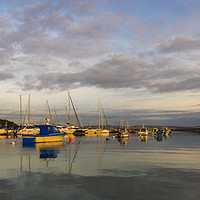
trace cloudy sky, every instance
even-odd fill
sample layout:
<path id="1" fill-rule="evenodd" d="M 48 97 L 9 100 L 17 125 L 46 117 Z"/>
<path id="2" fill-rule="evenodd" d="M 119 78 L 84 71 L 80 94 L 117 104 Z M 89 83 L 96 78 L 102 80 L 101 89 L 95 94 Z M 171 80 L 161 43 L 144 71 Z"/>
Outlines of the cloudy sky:
<path id="1" fill-rule="evenodd" d="M 51 108 L 55 107 L 58 115 L 64 115 L 64 109 L 67 102 L 67 91 L 70 91 L 72 98 L 82 117 L 82 120 L 86 126 L 91 118 L 93 124 L 97 118 L 98 99 L 101 99 L 106 115 L 110 124 L 118 124 L 120 119 L 129 120 L 132 125 L 144 122 L 151 124 L 192 126 L 200 124 L 200 27 L 199 23 L 200 15 L 200 1 L 195 0 L 84 0 L 8 0 L 0 2 L 0 87 L 1 91 L 0 104 L 0 118 L 7 118 L 19 123 L 19 95 L 23 96 L 23 107 L 26 107 L 29 93 L 31 97 L 31 114 L 32 122 L 39 122 L 44 120 L 40 115 L 45 114 L 46 100 L 48 100 Z"/>

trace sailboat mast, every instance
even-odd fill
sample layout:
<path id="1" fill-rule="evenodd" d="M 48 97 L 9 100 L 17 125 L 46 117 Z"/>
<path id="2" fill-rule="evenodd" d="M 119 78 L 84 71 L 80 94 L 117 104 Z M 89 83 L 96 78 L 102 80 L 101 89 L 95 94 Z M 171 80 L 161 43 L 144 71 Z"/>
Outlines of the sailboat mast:
<path id="1" fill-rule="evenodd" d="M 74 117 L 74 126 L 76 126 L 76 120 L 75 119 L 76 119 L 75 115 L 75 111 L 73 117 Z"/>
<path id="2" fill-rule="evenodd" d="M 65 110 L 66 118 L 66 127 L 68 123 L 68 115 L 67 106 L 65 106 Z"/>
<path id="3" fill-rule="evenodd" d="M 48 100 L 46 100 L 46 119 L 48 119 Z"/>
<path id="4" fill-rule="evenodd" d="M 71 108 L 70 103 L 70 92 L 68 90 L 68 99 L 69 103 L 68 101 L 69 105 L 69 125 L 71 128 L 71 111 L 70 106 Z"/>
<path id="5" fill-rule="evenodd" d="M 100 104 L 101 118 L 101 126 L 102 130 L 104 126 L 104 119 L 103 118 L 102 105 L 100 100 Z"/>
<path id="6" fill-rule="evenodd" d="M 20 94 L 20 125 L 22 128 L 22 96 Z"/>
<path id="7" fill-rule="evenodd" d="M 100 103 L 98 98 L 98 127 L 100 130 Z"/>
<path id="8" fill-rule="evenodd" d="M 78 117 L 77 122 L 79 120 L 81 127 L 82 128 L 83 128 L 83 124 L 80 117 L 78 110 L 78 108 L 76 109 L 77 117 Z"/>
<path id="9" fill-rule="evenodd" d="M 54 120 L 55 126 L 57 123 L 56 118 L 57 118 L 55 106 L 54 107 Z"/>
<path id="10" fill-rule="evenodd" d="M 28 125 L 30 125 L 30 93 L 29 95 L 28 108 Z"/>
<path id="11" fill-rule="evenodd" d="M 81 126 L 79 120 L 79 118 L 77 114 L 76 109 L 73 103 L 71 96 L 70 95 L 70 100 L 72 105 L 73 111 L 74 109 L 74 114 L 77 120 L 78 126 L 80 127 Z"/>

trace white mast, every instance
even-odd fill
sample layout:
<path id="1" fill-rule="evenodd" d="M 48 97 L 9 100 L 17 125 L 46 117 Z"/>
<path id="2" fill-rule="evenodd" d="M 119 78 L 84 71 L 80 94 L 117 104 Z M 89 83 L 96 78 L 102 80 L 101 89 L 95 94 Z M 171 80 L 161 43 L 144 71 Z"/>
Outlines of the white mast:
<path id="1" fill-rule="evenodd" d="M 101 117 L 100 112 L 100 100 L 98 98 L 98 127 L 100 130 L 100 115 Z"/>
<path id="2" fill-rule="evenodd" d="M 57 123 L 56 118 L 57 116 L 55 106 L 54 107 L 54 120 L 55 126 Z"/>
<path id="3" fill-rule="evenodd" d="M 68 99 L 69 103 L 68 101 L 69 105 L 69 125 L 71 128 L 71 113 L 70 106 L 71 108 L 70 103 L 70 92 L 68 90 Z"/>
<path id="4" fill-rule="evenodd" d="M 101 127 L 103 131 L 104 124 L 103 113 L 101 101 L 100 100 L 100 104 L 101 118 Z"/>
<path id="5" fill-rule="evenodd" d="M 67 114 L 68 116 L 67 106 L 65 106 L 65 110 L 66 118 L 66 128 L 68 124 L 68 118 Z"/>
<path id="6" fill-rule="evenodd" d="M 76 110 L 76 111 L 78 118 L 80 122 L 81 128 L 83 128 L 83 125 L 78 111 L 78 107 Z"/>
<path id="7" fill-rule="evenodd" d="M 28 107 L 28 125 L 30 125 L 30 94 L 29 94 Z"/>
<path id="8" fill-rule="evenodd" d="M 46 116 L 47 120 L 50 120 L 50 116 L 48 104 L 48 100 L 46 100 Z"/>
<path id="9" fill-rule="evenodd" d="M 22 96 L 20 94 L 20 126 L 22 127 L 23 126 L 22 121 Z"/>

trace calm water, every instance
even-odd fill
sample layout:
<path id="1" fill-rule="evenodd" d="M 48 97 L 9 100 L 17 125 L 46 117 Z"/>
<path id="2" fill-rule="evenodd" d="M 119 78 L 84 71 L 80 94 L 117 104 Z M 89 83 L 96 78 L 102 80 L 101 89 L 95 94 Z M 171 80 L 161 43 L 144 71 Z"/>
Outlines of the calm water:
<path id="1" fill-rule="evenodd" d="M 23 147 L 19 138 L 15 139 L 0 138 L 0 199 L 4 200 L 11 199 L 29 200 L 36 199 L 89 199 L 93 200 L 108 199 L 153 199 L 180 200 L 178 199 L 196 200 L 200 200 L 200 135 L 196 134 L 175 132 L 173 136 L 165 138 L 161 141 L 157 141 L 154 137 L 149 135 L 146 142 L 141 142 L 137 135 L 132 134 L 128 141 L 119 141 L 109 136 L 110 140 L 106 142 L 106 137 L 76 137 L 72 143 L 69 143 L 67 138 L 61 143 L 38 144 L 32 147 Z M 13 141 L 17 141 L 15 145 L 9 143 Z"/>

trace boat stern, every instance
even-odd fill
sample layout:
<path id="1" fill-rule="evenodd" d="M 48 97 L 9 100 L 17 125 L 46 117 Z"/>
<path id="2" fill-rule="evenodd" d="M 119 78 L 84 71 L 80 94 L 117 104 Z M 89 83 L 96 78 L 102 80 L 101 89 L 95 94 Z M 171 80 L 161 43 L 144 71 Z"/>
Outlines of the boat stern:
<path id="1" fill-rule="evenodd" d="M 34 143 L 35 141 L 35 136 L 31 135 L 23 135 L 22 140 L 22 142 L 27 144 L 28 143 Z"/>

